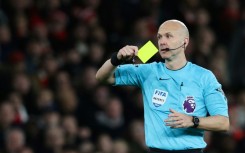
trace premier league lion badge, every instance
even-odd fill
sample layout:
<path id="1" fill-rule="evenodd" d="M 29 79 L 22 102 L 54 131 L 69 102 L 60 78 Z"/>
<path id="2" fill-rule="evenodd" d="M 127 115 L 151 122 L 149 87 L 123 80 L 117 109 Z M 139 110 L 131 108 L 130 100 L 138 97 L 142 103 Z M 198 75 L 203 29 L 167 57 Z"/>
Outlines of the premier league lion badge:
<path id="1" fill-rule="evenodd" d="M 193 113 L 195 111 L 196 105 L 194 98 L 195 97 L 189 96 L 188 96 L 184 102 L 183 105 L 183 109 L 184 109 L 186 113 Z"/>

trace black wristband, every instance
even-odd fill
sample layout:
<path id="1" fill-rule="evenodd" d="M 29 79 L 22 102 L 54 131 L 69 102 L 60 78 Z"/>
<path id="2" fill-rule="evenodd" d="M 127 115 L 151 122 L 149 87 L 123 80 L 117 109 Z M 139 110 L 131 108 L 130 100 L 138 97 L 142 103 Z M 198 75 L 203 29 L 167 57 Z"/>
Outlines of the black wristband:
<path id="1" fill-rule="evenodd" d="M 123 61 L 118 59 L 117 57 L 117 53 L 119 52 L 114 52 L 111 57 L 111 63 L 113 66 L 117 66 L 123 63 Z"/>
<path id="2" fill-rule="evenodd" d="M 199 125 L 200 120 L 199 119 L 197 116 L 193 116 L 192 118 L 192 122 L 195 124 L 191 127 L 193 128 L 197 128 Z"/>

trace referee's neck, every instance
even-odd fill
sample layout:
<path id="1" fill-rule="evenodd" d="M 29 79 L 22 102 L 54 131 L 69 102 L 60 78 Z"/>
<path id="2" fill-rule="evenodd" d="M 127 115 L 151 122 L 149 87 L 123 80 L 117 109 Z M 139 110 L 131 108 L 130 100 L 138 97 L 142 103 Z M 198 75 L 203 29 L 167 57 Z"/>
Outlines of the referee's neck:
<path id="1" fill-rule="evenodd" d="M 184 67 L 187 63 L 187 59 L 185 57 L 183 58 L 179 58 L 172 60 L 167 60 L 166 58 L 165 63 L 166 67 L 171 70 L 178 70 Z"/>

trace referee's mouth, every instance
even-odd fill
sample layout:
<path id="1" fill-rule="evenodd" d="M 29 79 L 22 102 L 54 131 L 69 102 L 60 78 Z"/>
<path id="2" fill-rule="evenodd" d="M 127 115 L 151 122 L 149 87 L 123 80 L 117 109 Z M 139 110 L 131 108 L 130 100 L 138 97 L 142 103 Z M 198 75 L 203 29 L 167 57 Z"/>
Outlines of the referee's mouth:
<path id="1" fill-rule="evenodd" d="M 166 52 L 170 50 L 169 48 L 164 48 L 159 50 L 162 52 Z"/>

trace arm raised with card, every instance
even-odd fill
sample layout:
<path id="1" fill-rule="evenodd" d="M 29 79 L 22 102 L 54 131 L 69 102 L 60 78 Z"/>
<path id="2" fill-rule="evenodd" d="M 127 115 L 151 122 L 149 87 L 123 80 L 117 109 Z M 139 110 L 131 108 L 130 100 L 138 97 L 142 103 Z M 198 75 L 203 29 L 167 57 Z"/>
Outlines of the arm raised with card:
<path id="1" fill-rule="evenodd" d="M 126 61 L 130 61 L 131 60 L 136 56 L 138 51 L 138 47 L 136 46 L 131 46 L 127 45 L 119 50 L 119 52 L 116 52 L 112 54 L 111 58 L 106 61 L 97 72 L 96 75 L 96 79 L 100 81 L 105 82 L 109 84 L 114 84 L 115 82 L 114 71 L 118 65 L 122 64 Z"/>

